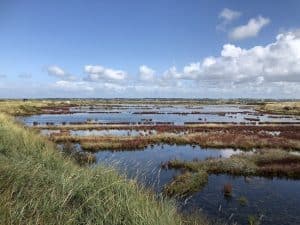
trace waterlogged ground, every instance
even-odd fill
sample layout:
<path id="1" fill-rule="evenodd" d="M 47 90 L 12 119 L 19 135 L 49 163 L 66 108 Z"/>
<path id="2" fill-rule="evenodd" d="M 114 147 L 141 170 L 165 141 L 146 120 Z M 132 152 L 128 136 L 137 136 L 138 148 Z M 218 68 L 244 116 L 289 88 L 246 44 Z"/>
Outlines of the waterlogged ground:
<path id="1" fill-rule="evenodd" d="M 264 224 L 282 225 L 286 224 L 300 224 L 300 180 L 270 179 L 255 177 L 248 178 L 223 175 L 210 175 L 208 183 L 202 190 L 185 199 L 178 199 L 178 207 L 183 211 L 193 212 L 201 209 L 210 217 L 220 219 L 229 223 L 248 224 L 248 217 L 253 216 Z M 119 105 L 117 106 L 75 107 L 70 109 L 71 113 L 63 114 L 44 114 L 21 118 L 24 123 L 30 126 L 34 125 L 81 123 L 153 123 L 166 122 L 181 125 L 188 122 L 233 122 L 237 123 L 264 122 L 300 123 L 300 116 L 283 116 L 258 113 L 253 108 L 236 105 L 213 105 L 197 106 L 177 105 L 173 106 L 157 105 Z M 203 159 L 211 157 L 229 157 L 234 154 L 241 154 L 240 150 L 226 149 L 204 149 L 187 145 L 178 146 L 174 145 L 153 145 L 143 150 L 131 151 L 102 151 L 95 153 L 97 161 L 95 166 L 100 163 L 115 167 L 122 173 L 131 178 L 135 178 L 158 193 L 161 193 L 163 186 L 171 181 L 174 177 L 182 172 L 178 170 L 166 170 L 161 168 L 162 163 L 174 159 L 186 160 Z M 102 130 L 69 130 L 71 136 L 140 136 L 156 134 L 155 130 L 142 131 L 130 130 L 116 130 L 112 129 Z M 233 187 L 233 197 L 224 197 L 222 190 L 225 183 L 231 183 Z M 48 136 L 62 131 L 42 129 L 41 134 Z M 250 150 L 247 154 L 254 154 Z M 280 133 L 272 133 L 273 136 Z M 298 154 L 296 151 L 290 154 Z"/>
<path id="2" fill-rule="evenodd" d="M 282 116 L 258 113 L 253 108 L 234 105 L 209 105 L 198 107 L 186 106 L 182 105 L 168 106 L 144 105 L 132 106 L 123 105 L 125 106 L 111 107 L 78 107 L 70 108 L 71 113 L 65 114 L 48 114 L 36 115 L 24 118 L 22 119 L 27 125 L 31 125 L 35 122 L 41 124 L 52 123 L 56 124 L 69 123 L 95 122 L 100 123 L 157 123 L 161 122 L 166 123 L 172 123 L 176 125 L 181 125 L 185 123 L 206 122 L 232 122 L 236 123 L 265 122 L 289 122 L 300 123 L 300 116 Z"/>
<path id="3" fill-rule="evenodd" d="M 120 169 L 120 171 L 126 171 L 126 174 L 131 178 L 136 178 L 148 186 L 153 187 L 156 191 L 160 192 L 165 184 L 171 181 L 174 176 L 180 172 L 176 170 L 161 170 L 161 164 L 169 160 L 178 159 L 189 160 L 204 159 L 211 157 L 229 157 L 234 154 L 240 154 L 241 150 L 225 149 L 220 150 L 214 149 L 202 149 L 197 146 L 193 147 L 189 145 L 155 145 L 147 147 L 143 150 L 129 151 L 119 151 L 115 152 L 111 151 L 101 151 L 96 153 L 97 163 L 104 163 L 107 165 L 112 165 Z"/>
<path id="4" fill-rule="evenodd" d="M 154 130 L 144 130 L 146 131 L 140 130 L 133 130 L 121 129 L 119 130 L 115 129 L 99 130 L 92 129 L 90 130 L 70 130 L 69 133 L 70 135 L 75 136 L 141 136 L 152 135 L 158 133 Z M 45 129 L 41 129 L 41 134 L 47 136 L 49 136 L 53 134 L 58 134 L 62 132 L 59 130 L 53 130 Z"/>
<path id="5" fill-rule="evenodd" d="M 187 198 L 182 199 L 178 199 L 178 207 L 183 211 L 193 212 L 199 210 L 201 210 L 210 217 L 222 220 L 229 223 L 248 224 L 248 216 L 254 216 L 258 219 L 261 219 L 261 224 L 272 224 L 277 225 L 300 224 L 300 182 L 295 180 L 277 179 L 269 179 L 257 177 L 244 178 L 225 175 L 211 175 L 207 184 L 203 190 L 198 192 Z M 156 145 L 147 148 L 143 151 L 126 151 L 122 152 L 102 151 L 96 154 L 97 158 L 97 163 L 101 163 L 118 168 L 121 173 L 125 173 L 129 178 L 136 178 L 145 185 L 160 193 L 164 185 L 171 181 L 180 171 L 172 169 L 170 170 L 161 169 L 161 164 L 172 159 L 182 159 L 186 160 L 201 159 L 205 159 L 209 157 L 229 157 L 234 154 L 238 154 L 242 151 L 229 149 L 201 149 L 200 147 L 168 145 Z M 233 193 L 232 197 L 224 197 L 223 190 L 223 186 L 227 183 L 231 183 L 233 187 Z M 240 203 L 240 199 L 246 197 L 247 204 Z"/>
<path id="6" fill-rule="evenodd" d="M 300 182 L 295 180 L 277 179 L 269 179 L 258 177 L 254 177 L 245 179 L 244 177 L 236 177 L 224 175 L 211 175 L 207 184 L 202 191 L 195 194 L 190 197 L 186 204 L 183 202 L 180 207 L 183 211 L 197 209 L 201 208 L 205 212 L 212 217 L 221 218 L 228 222 L 238 222 L 238 224 L 247 224 L 249 215 L 255 216 L 264 225 L 293 225 L 300 224 L 300 212 L 299 208 L 300 204 Z M 222 190 L 224 183 L 231 183 L 233 187 L 233 197 L 224 197 Z M 240 201 L 245 196 L 247 200 L 247 204 L 243 205 Z"/>

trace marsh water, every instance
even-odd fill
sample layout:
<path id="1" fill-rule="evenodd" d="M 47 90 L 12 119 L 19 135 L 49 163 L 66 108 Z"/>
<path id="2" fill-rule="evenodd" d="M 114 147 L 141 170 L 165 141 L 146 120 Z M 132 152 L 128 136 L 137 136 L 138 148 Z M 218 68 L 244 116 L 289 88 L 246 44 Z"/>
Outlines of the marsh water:
<path id="1" fill-rule="evenodd" d="M 264 224 L 285 225 L 292 224 L 300 224 L 300 182 L 296 180 L 278 179 L 270 179 L 258 177 L 246 177 L 223 175 L 210 175 L 208 184 L 200 191 L 187 198 L 181 199 L 177 199 L 179 209 L 185 212 L 194 212 L 200 210 L 211 218 L 217 219 L 230 224 L 248 224 L 248 216 L 254 216 Z M 229 157 L 234 154 L 238 154 L 242 151 L 229 149 L 204 149 L 187 145 L 182 146 L 170 145 L 155 145 L 144 150 L 115 152 L 109 151 L 102 151 L 97 153 L 97 163 L 103 163 L 106 165 L 113 166 L 130 178 L 134 178 L 148 187 L 160 194 L 164 185 L 172 181 L 173 177 L 181 173 L 181 171 L 173 169 L 166 170 L 161 168 L 161 164 L 169 160 L 174 159 L 192 160 L 197 159 L 205 159 L 209 157 Z M 231 183 L 233 187 L 233 193 L 232 197 L 224 197 L 223 188 L 225 183 Z M 240 204 L 241 198 L 247 198 L 247 205 Z"/>
<path id="2" fill-rule="evenodd" d="M 221 220 L 228 224 L 248 224 L 248 216 L 254 216 L 264 224 L 282 225 L 295 224 L 300 224 L 300 180 L 270 179 L 258 177 L 237 177 L 225 175 L 210 175 L 208 183 L 202 190 L 185 199 L 177 199 L 178 208 L 184 212 L 203 211 L 208 217 Z M 71 108 L 71 114 L 44 114 L 21 118 L 24 123 L 30 126 L 35 122 L 42 124 L 52 123 L 57 124 L 64 124 L 80 122 L 110 123 L 127 122 L 125 123 L 170 122 L 176 124 L 183 124 L 187 122 L 243 122 L 248 123 L 253 118 L 262 122 L 284 122 L 297 123 L 300 118 L 296 116 L 280 116 L 257 113 L 253 108 L 230 105 L 223 105 L 192 107 L 178 105 L 174 106 L 164 106 L 146 105 L 132 106 L 124 105 L 122 106 L 105 108 L 89 107 Z M 129 178 L 134 178 L 144 185 L 150 188 L 159 194 L 168 182 L 172 181 L 173 177 L 182 172 L 174 169 L 166 170 L 161 167 L 162 163 L 172 159 L 189 160 L 203 160 L 210 157 L 229 157 L 234 154 L 241 154 L 240 150 L 203 148 L 187 145 L 152 145 L 143 150 L 129 151 L 101 151 L 95 153 L 97 161 L 96 165 L 103 164 L 114 167 Z M 151 135 L 156 131 L 112 130 L 71 130 L 70 134 L 76 136 L 128 136 Z M 222 191 L 225 183 L 231 183 L 233 187 L 233 197 L 225 197 Z M 45 130 L 41 131 L 43 135 L 60 132 L 59 130 Z M 241 198 L 246 199 L 247 204 L 241 204 Z M 251 152 L 242 154 L 253 154 Z"/>
<path id="3" fill-rule="evenodd" d="M 69 114 L 48 114 L 36 115 L 24 118 L 24 122 L 28 125 L 32 125 L 35 121 L 41 124 L 52 123 L 56 124 L 69 123 L 82 123 L 86 122 L 105 123 L 171 123 L 177 125 L 181 125 L 185 123 L 208 122 L 232 122 L 236 123 L 265 122 L 281 122 L 300 123 L 300 116 L 281 116 L 259 113 L 249 106 L 225 105 L 207 105 L 199 107 L 188 107 L 183 105 L 167 106 L 146 105 L 142 107 L 140 106 L 122 106 L 106 108 L 88 107 L 72 107 Z"/>

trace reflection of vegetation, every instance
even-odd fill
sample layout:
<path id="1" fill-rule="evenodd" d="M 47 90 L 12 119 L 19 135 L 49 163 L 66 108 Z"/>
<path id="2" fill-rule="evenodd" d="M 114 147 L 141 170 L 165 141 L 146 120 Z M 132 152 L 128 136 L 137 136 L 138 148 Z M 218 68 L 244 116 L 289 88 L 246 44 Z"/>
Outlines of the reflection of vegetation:
<path id="1" fill-rule="evenodd" d="M 259 221 L 256 216 L 252 215 L 248 216 L 248 224 L 251 225 L 259 225 Z"/>
<path id="2" fill-rule="evenodd" d="M 253 154 L 245 154 L 232 155 L 229 159 L 215 158 L 204 160 L 185 161 L 175 160 L 170 161 L 163 165 L 167 168 L 185 169 L 189 173 L 195 172 L 193 173 L 205 172 L 209 174 L 220 174 L 222 173 L 234 175 L 251 176 L 281 177 L 285 177 L 297 179 L 300 179 L 300 156 L 290 154 L 290 153 L 280 150 L 261 150 L 257 153 Z M 179 180 L 183 187 L 184 192 L 194 192 L 196 184 L 192 186 L 193 188 L 189 189 L 189 185 L 192 175 L 184 176 L 186 175 L 181 175 L 174 178 L 174 181 L 167 185 L 166 189 L 177 190 L 176 185 L 176 180 Z M 203 186 L 202 180 L 199 185 Z M 175 193 L 171 192 L 173 196 Z M 175 185 L 175 188 L 171 187 Z M 165 193 L 169 195 L 169 192 Z"/>
<path id="3" fill-rule="evenodd" d="M 175 207 L 169 202 L 157 200 L 155 196 L 139 186 L 133 181 L 129 181 L 118 175 L 114 170 L 102 167 L 92 169 L 80 167 L 69 160 L 62 157 L 60 153 L 55 149 L 53 144 L 32 132 L 13 123 L 9 118 L 0 113 L 0 216 L 0 224 L 66 224 L 70 225 L 85 224 L 142 224 L 147 225 L 186 224 L 178 214 Z M 190 224 L 207 224 L 205 219 L 197 223 L 193 220 Z"/>
<path id="4" fill-rule="evenodd" d="M 88 152 L 78 151 L 73 143 L 67 142 L 63 144 L 63 148 L 62 149 L 64 154 L 71 157 L 75 159 L 75 161 L 81 165 L 94 163 L 96 162 L 96 158 L 95 155 Z"/>

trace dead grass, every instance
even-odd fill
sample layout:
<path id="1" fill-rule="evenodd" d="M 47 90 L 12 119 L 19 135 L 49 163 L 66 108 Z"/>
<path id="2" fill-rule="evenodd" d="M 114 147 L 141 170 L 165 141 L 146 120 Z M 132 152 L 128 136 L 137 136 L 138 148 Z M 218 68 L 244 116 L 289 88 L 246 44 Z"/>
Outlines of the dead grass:
<path id="1" fill-rule="evenodd" d="M 255 148 L 279 148 L 287 150 L 300 150 L 300 127 L 296 126 L 289 127 L 285 126 L 278 127 L 270 126 L 262 127 L 258 128 L 249 126 L 243 128 L 242 126 L 226 128 L 191 128 L 177 127 L 166 129 L 162 127 L 157 134 L 146 136 L 82 136 L 72 136 L 65 132 L 51 135 L 51 140 L 60 143 L 69 141 L 75 143 L 80 143 L 84 149 L 92 151 L 107 149 L 118 150 L 130 150 L 141 149 L 151 144 L 157 144 L 161 143 L 168 144 L 190 144 L 197 145 L 204 147 L 222 148 L 226 147 L 249 150 Z M 176 133 L 162 132 L 165 130 L 171 130 Z M 273 130 L 280 133 L 277 135 L 272 134 Z"/>
<path id="2" fill-rule="evenodd" d="M 300 115 L 300 101 L 295 101 L 297 102 L 272 102 L 261 105 L 258 109 L 263 112 L 275 114 L 295 115 Z"/>

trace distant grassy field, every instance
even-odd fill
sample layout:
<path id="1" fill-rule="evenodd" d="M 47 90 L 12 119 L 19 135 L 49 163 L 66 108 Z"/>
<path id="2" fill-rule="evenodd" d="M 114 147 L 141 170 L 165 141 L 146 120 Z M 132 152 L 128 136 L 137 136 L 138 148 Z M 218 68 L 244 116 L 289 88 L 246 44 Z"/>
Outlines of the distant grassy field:
<path id="1" fill-rule="evenodd" d="M 300 115 L 300 101 L 295 101 L 297 102 L 273 102 L 264 104 L 257 108 L 260 110 L 260 111 L 268 113 L 280 114 L 289 115 Z"/>
<path id="2" fill-rule="evenodd" d="M 81 224 L 99 224 L 104 225 L 127 224 L 145 225 L 188 224 L 207 224 L 206 220 L 197 218 L 197 222 L 192 219 L 185 220 L 178 213 L 175 206 L 170 202 L 163 200 L 157 200 L 153 194 L 137 185 L 135 181 L 127 180 L 119 175 L 112 169 L 100 166 L 93 169 L 78 166 L 69 159 L 62 157 L 52 143 L 19 125 L 13 122 L 13 118 L 0 113 L 0 224 L 44 224 L 70 225 Z"/>
<path id="3" fill-rule="evenodd" d="M 57 107 L 80 106 L 101 106 L 105 105 L 106 107 L 122 105 L 123 104 L 136 104 L 171 105 L 185 105 L 189 106 L 202 105 L 211 105 L 229 104 L 248 105 L 255 106 L 259 110 L 263 112 L 273 113 L 278 114 L 283 114 L 300 115 L 300 101 L 273 101 L 267 100 L 245 99 L 175 99 L 40 99 L 18 100 L 4 100 L 0 100 L 0 112 L 4 112 L 13 115 L 30 115 L 42 113 L 42 110 L 45 108 Z"/>

